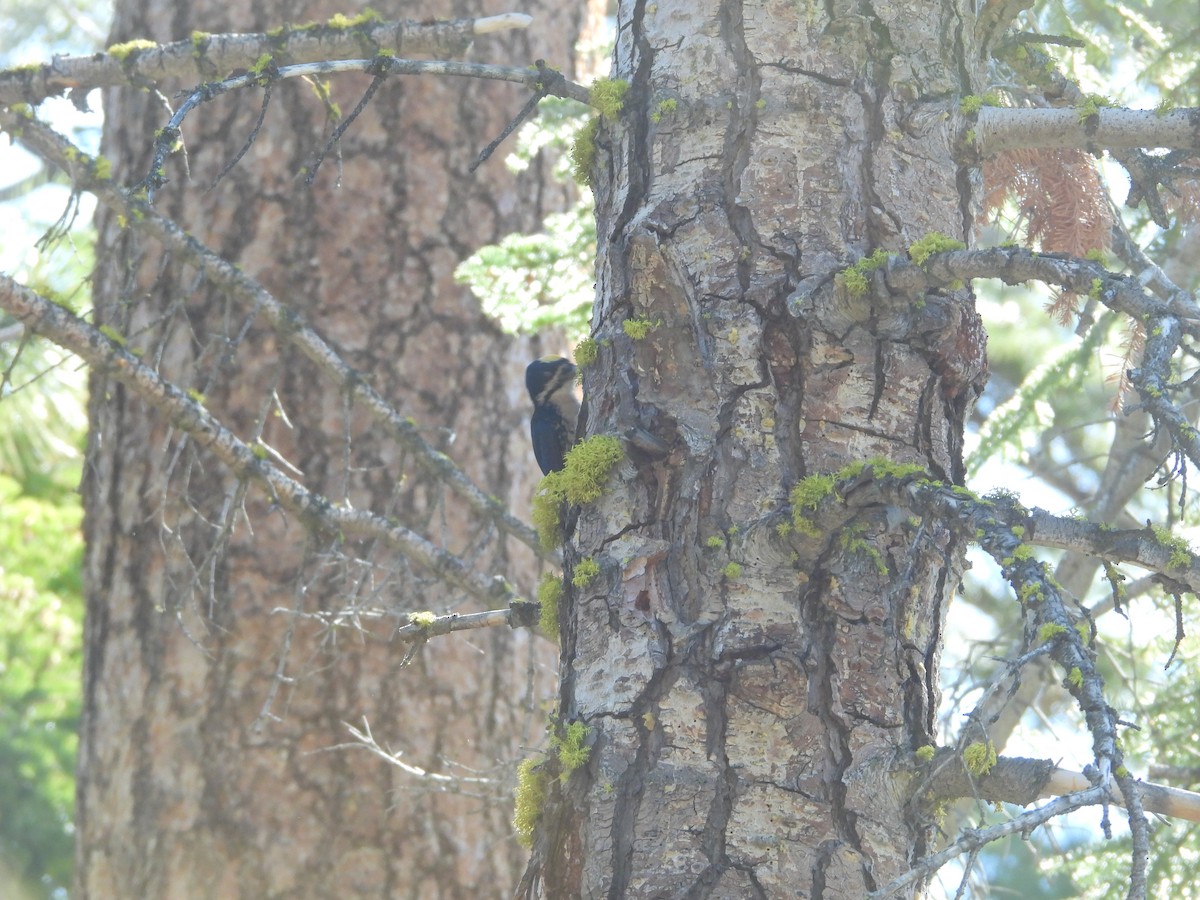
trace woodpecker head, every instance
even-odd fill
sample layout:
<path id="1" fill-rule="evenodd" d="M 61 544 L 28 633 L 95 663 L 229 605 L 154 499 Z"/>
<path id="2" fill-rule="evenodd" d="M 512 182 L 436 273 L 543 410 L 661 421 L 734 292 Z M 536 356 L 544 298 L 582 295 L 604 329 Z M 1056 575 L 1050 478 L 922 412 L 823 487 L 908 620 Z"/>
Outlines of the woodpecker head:
<path id="1" fill-rule="evenodd" d="M 536 406 L 551 402 L 557 392 L 565 388 L 568 392 L 572 391 L 577 368 L 565 358 L 549 356 L 531 362 L 526 369 L 526 385 L 531 398 Z"/>
<path id="2" fill-rule="evenodd" d="M 536 458 L 544 475 L 562 468 L 566 452 L 574 445 L 579 406 L 574 393 L 574 381 L 577 370 L 575 365 L 560 357 L 545 357 L 529 364 L 526 370 L 526 385 L 534 405 L 530 426 L 532 442 Z"/>

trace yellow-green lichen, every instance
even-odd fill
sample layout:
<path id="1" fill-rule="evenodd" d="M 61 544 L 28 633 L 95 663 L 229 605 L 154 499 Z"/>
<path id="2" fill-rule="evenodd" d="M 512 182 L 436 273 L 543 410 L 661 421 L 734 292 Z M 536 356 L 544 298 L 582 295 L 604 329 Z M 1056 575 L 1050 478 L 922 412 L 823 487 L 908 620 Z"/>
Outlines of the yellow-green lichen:
<path id="1" fill-rule="evenodd" d="M 672 98 L 661 100 L 657 107 L 650 117 L 653 123 L 660 123 L 663 117 L 675 112 L 677 108 L 677 101 Z"/>
<path id="2" fill-rule="evenodd" d="M 869 255 L 863 258 L 837 275 L 834 281 L 851 296 L 857 298 L 864 297 L 868 290 L 870 279 L 870 273 L 883 266 L 891 255 L 882 248 L 878 248 Z"/>
<path id="3" fill-rule="evenodd" d="M 550 739 L 550 745 L 560 764 L 560 780 L 564 783 L 568 780 L 571 774 L 586 764 L 590 755 L 590 748 L 586 744 L 591 729 L 583 722 L 578 721 L 568 723 L 564 729 L 552 731 Z"/>
<path id="4" fill-rule="evenodd" d="M 961 241 L 953 239 L 941 233 L 933 232 L 919 239 L 909 247 L 909 255 L 913 262 L 919 266 L 923 266 L 933 254 L 964 249 L 966 245 Z"/>
<path id="5" fill-rule="evenodd" d="M 1093 116 L 1096 116 L 1101 108 L 1113 106 L 1112 102 L 1109 98 L 1096 94 L 1088 94 L 1081 105 L 1076 108 L 1080 123 L 1085 122 Z"/>
<path id="6" fill-rule="evenodd" d="M 594 164 L 596 151 L 596 140 L 601 120 L 597 117 L 593 117 L 581 128 L 575 138 L 570 151 L 570 165 L 572 176 L 577 183 L 587 186 L 592 185 L 592 169 Z"/>
<path id="7" fill-rule="evenodd" d="M 577 588 L 584 588 L 590 584 L 600 573 L 600 567 L 598 562 L 594 558 L 590 558 L 581 559 L 575 566 L 572 578 L 573 585 Z"/>
<path id="8" fill-rule="evenodd" d="M 730 580 L 735 580 L 739 579 L 742 573 L 743 569 L 742 565 L 736 562 L 731 561 L 725 565 L 722 571 L 724 577 Z"/>
<path id="9" fill-rule="evenodd" d="M 644 339 L 652 330 L 662 325 L 662 319 L 654 320 L 644 317 L 635 317 L 625 320 L 622 324 L 623 330 L 627 336 L 636 341 Z"/>
<path id="10" fill-rule="evenodd" d="M 381 15 L 370 7 L 366 7 L 362 12 L 355 16 L 349 17 L 343 14 L 335 14 L 326 22 L 331 29 L 344 30 L 375 22 L 382 21 Z"/>
<path id="11" fill-rule="evenodd" d="M 805 515 L 806 512 L 814 512 L 825 498 L 836 494 L 836 478 L 832 475 L 812 475 L 803 479 L 794 486 L 789 493 L 789 500 L 792 507 L 792 523 L 796 531 L 808 537 L 817 537 L 821 533 L 814 522 Z"/>
<path id="12" fill-rule="evenodd" d="M 598 111 L 603 118 L 610 120 L 616 119 L 623 107 L 623 102 L 630 85 L 625 80 L 600 78 L 592 85 L 590 92 L 590 105 Z"/>
<path id="13" fill-rule="evenodd" d="M 1067 676 L 1066 680 L 1067 684 L 1071 685 L 1077 688 L 1082 687 L 1083 681 L 1082 673 L 1080 668 L 1076 666 L 1071 669 Z"/>
<path id="14" fill-rule="evenodd" d="M 192 56 L 197 59 L 201 58 L 206 48 L 207 44 L 212 34 L 198 30 L 193 30 L 190 35 L 190 39 L 192 46 Z"/>
<path id="15" fill-rule="evenodd" d="M 563 591 L 563 583 L 559 577 L 550 573 L 544 573 L 540 580 L 537 591 L 537 599 L 540 605 L 538 627 L 543 634 L 557 641 L 559 634 L 559 616 L 560 602 Z"/>
<path id="16" fill-rule="evenodd" d="M 998 758 L 993 742 L 975 742 L 967 746 L 963 752 L 963 761 L 969 773 L 975 776 L 983 776 L 996 765 Z"/>
<path id="17" fill-rule="evenodd" d="M 982 95 L 967 95 L 960 99 L 960 110 L 963 114 L 970 115 L 978 113 L 979 110 L 985 106 L 996 106 L 1000 105 L 1000 98 L 998 94 L 991 92 Z"/>
<path id="18" fill-rule="evenodd" d="M 574 355 L 576 364 L 580 369 L 585 368 L 595 363 L 598 357 L 599 349 L 599 343 L 593 338 L 589 337 L 580 340 L 576 346 Z"/>
<path id="19" fill-rule="evenodd" d="M 840 546 L 849 554 L 857 554 L 865 556 L 872 561 L 879 575 L 885 576 L 889 573 L 886 563 L 878 550 L 867 542 L 862 536 L 867 527 L 865 523 L 855 523 L 842 529 L 838 537 Z"/>
<path id="20" fill-rule="evenodd" d="M 109 46 L 106 52 L 119 61 L 124 62 L 133 54 L 137 53 L 144 50 L 153 49 L 159 46 L 156 42 L 145 39 L 135 39 L 133 40 Z"/>
<path id="21" fill-rule="evenodd" d="M 519 843 L 527 849 L 532 847 L 534 830 L 540 818 L 549 786 L 549 779 L 542 761 L 537 758 L 528 758 L 518 765 L 517 784 L 514 796 L 514 807 L 513 826 Z"/>
<path id="22" fill-rule="evenodd" d="M 265 53 L 260 55 L 254 64 L 250 68 L 250 73 L 260 77 L 266 69 L 270 66 L 273 60 L 273 56 L 269 53 Z"/>
<path id="23" fill-rule="evenodd" d="M 656 719 L 652 711 L 647 710 L 642 716 L 642 724 L 647 731 L 653 731 L 656 726 Z"/>
<path id="24" fill-rule="evenodd" d="M 1038 635 L 1038 639 L 1041 644 L 1051 640 L 1061 634 L 1066 633 L 1067 627 L 1055 623 L 1045 623 L 1039 628 Z"/>
<path id="25" fill-rule="evenodd" d="M 724 539 L 719 535 L 714 534 L 708 537 L 705 542 L 706 546 L 710 548 L 717 549 L 724 546 Z"/>
<path id="26" fill-rule="evenodd" d="M 577 444 L 567 453 L 563 469 L 546 475 L 542 480 L 534 497 L 531 517 L 543 548 L 550 549 L 561 541 L 560 508 L 566 503 L 577 505 L 593 502 L 600 497 L 612 469 L 624 456 L 620 440 L 614 436 L 596 435 Z"/>
<path id="27" fill-rule="evenodd" d="M 107 325 L 101 325 L 98 330 L 105 336 L 115 343 L 123 347 L 127 344 L 127 339 L 111 326 Z"/>
<path id="28" fill-rule="evenodd" d="M 436 621 L 436 615 L 430 611 L 419 611 L 408 614 L 408 624 L 414 625 L 424 630 L 430 629 Z"/>
<path id="29" fill-rule="evenodd" d="M 900 479 L 915 475 L 922 475 L 927 473 L 921 465 L 913 463 L 898 463 L 881 456 L 876 456 L 863 461 L 858 461 L 850 463 L 837 472 L 835 477 L 839 480 L 846 480 L 856 478 L 869 466 L 874 478 L 891 478 Z"/>
<path id="30" fill-rule="evenodd" d="M 1028 582 L 1021 585 L 1018 591 L 1019 600 L 1023 603 L 1038 603 L 1044 600 L 1044 594 L 1039 583 L 1033 582 Z"/>
<path id="31" fill-rule="evenodd" d="M 1184 538 L 1173 534 L 1166 527 L 1159 525 L 1153 525 L 1152 531 L 1158 543 L 1170 553 L 1167 565 L 1168 569 L 1176 568 L 1183 569 L 1190 567 L 1192 556 L 1190 546 Z"/>
<path id="32" fill-rule="evenodd" d="M 926 745 L 917 749 L 914 754 L 917 758 L 923 762 L 930 762 L 934 757 L 936 749 L 934 745 Z"/>

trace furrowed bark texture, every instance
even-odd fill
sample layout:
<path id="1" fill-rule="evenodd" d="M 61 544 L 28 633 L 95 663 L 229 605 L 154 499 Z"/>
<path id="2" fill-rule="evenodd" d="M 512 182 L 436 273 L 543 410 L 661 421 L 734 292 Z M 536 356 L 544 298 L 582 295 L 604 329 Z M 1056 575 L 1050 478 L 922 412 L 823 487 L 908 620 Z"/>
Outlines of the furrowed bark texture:
<path id="1" fill-rule="evenodd" d="M 85 484 L 87 548 L 86 678 L 78 786 L 77 897 L 496 897 L 509 893 L 525 857 L 511 835 L 511 771 L 523 748 L 542 739 L 544 716 L 537 702 L 552 690 L 553 650 L 530 634 L 502 629 L 432 643 L 401 669 L 407 646 L 390 640 L 409 610 L 470 611 L 446 586 L 381 548 L 311 534 L 252 488 L 245 496 L 221 466 L 189 444 L 119 385 L 97 374 L 92 380 L 92 429 Z M 220 185 L 206 190 L 256 127 L 263 90 L 230 93 L 194 111 L 183 128 L 191 176 L 173 155 L 155 204 L 290 305 L 482 486 L 522 513 L 536 484 L 521 371 L 543 348 L 499 334 L 451 274 L 458 260 L 515 229 L 530 230 L 570 199 L 542 163 L 515 178 L 497 157 L 472 178 L 466 168 L 528 98 L 520 89 L 479 80 L 387 79 L 308 187 L 302 178 L 332 131 L 316 83 L 277 83 L 258 138 Z M 394 516 L 489 572 L 502 572 L 527 591 L 535 573 L 530 554 L 502 543 L 399 450 L 395 441 L 256 314 L 206 285 L 191 268 L 104 213 L 100 216 L 95 318 L 118 332 L 166 377 L 203 395 L 204 404 L 247 441 L 259 436 L 291 464 L 290 474 L 336 501 Z M 258 31 L 355 12 L 333 3 L 119 1 L 112 39 L 184 40 L 193 32 Z M 124 184 L 145 177 L 155 133 L 171 114 L 152 93 L 127 87 L 108 91 L 103 151 Z M 537 31 L 481 37 L 469 59 L 509 63 L 546 58 L 573 75 L 574 43 L 594 7 L 534 3 Z M 344 723 L 361 726 L 365 716 L 379 742 L 428 772 L 491 777 L 457 789 L 407 774 L 362 750 L 324 751 L 351 740 Z M 383 18 L 457 17 L 497 12 L 496 3 L 411 4 L 374 3 Z M 333 79 L 326 87 L 346 117 L 371 81 L 363 76 Z M 159 86 L 165 98 L 227 72 Z"/>
<path id="2" fill-rule="evenodd" d="M 903 808 L 903 790 L 887 773 L 894 757 L 932 740 L 942 621 L 961 569 L 962 549 L 947 531 L 897 510 L 856 506 L 849 524 L 831 533 L 813 524 L 781 536 L 790 488 L 805 478 L 876 456 L 924 466 L 936 477 L 960 482 L 962 421 L 984 377 L 984 338 L 968 292 L 911 299 L 870 294 L 858 300 L 834 286 L 835 272 L 878 248 L 896 252 L 932 231 L 969 241 L 971 184 L 953 163 L 946 113 L 973 86 L 968 5 L 953 2 L 799 5 L 768 0 L 622 2 L 614 74 L 632 83 L 619 120 L 600 129 L 597 169 L 600 251 L 595 331 L 601 358 L 584 376 L 590 411 L 587 434 L 650 432 L 672 448 L 663 459 L 642 456 L 632 440 L 602 499 L 581 511 L 570 558 L 595 558 L 603 575 L 576 593 L 565 617 L 562 719 L 587 722 L 594 744 L 588 765 L 547 808 L 549 844 L 539 871 L 546 896 L 859 897 L 903 871 L 922 850 L 929 832 Z M 657 323 L 644 339 L 630 340 L 621 323 L 634 317 Z"/>

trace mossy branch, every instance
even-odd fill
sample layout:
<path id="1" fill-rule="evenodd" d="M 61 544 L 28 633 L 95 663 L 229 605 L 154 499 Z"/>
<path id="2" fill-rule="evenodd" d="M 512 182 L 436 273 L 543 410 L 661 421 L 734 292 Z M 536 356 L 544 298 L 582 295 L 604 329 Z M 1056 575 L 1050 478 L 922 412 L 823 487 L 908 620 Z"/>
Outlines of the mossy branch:
<path id="1" fill-rule="evenodd" d="M 166 79 L 209 79 L 242 69 L 250 70 L 265 53 L 291 64 L 362 57 L 364 46 L 399 53 L 450 58 L 461 56 L 477 37 L 505 30 L 527 28 L 532 20 L 529 15 L 509 13 L 494 16 L 441 22 L 385 21 L 365 16 L 358 19 L 334 18 L 326 22 L 282 27 L 266 33 L 193 34 L 189 39 L 160 44 L 148 41 L 132 41 L 110 47 L 107 52 L 82 56 L 56 56 L 53 62 L 0 72 L 0 105 L 23 102 L 35 104 L 64 92 L 122 85 L 137 86 Z"/>
<path id="2" fill-rule="evenodd" d="M 254 451 L 256 447 L 239 439 L 186 392 L 163 379 L 136 356 L 69 311 L 5 276 L 0 274 L 0 304 L 33 331 L 48 338 L 121 383 L 225 465 L 237 478 L 259 485 L 272 500 L 301 519 L 309 527 L 344 536 L 372 538 L 390 546 L 449 585 L 491 607 L 510 606 L 518 601 L 505 582 L 473 571 L 462 559 L 431 543 L 421 535 L 373 513 L 333 504 L 328 498 L 310 490 Z"/>
<path id="3" fill-rule="evenodd" d="M 65 170 L 77 188 L 90 193 L 112 210 L 125 225 L 158 241 L 236 301 L 261 315 L 285 343 L 295 348 L 329 378 L 344 388 L 428 473 L 442 481 L 465 502 L 474 513 L 490 521 L 552 562 L 559 560 L 556 550 L 543 551 L 535 531 L 510 513 L 502 502 L 480 489 L 446 454 L 435 449 L 425 440 L 418 425 L 394 409 L 298 315 L 240 269 L 207 248 L 170 219 L 157 212 L 141 198 L 131 195 L 102 174 L 100 162 L 77 149 L 61 136 L 38 121 L 24 118 L 12 111 L 0 108 L 0 129 L 19 121 L 24 124 L 20 142 L 41 158 Z"/>

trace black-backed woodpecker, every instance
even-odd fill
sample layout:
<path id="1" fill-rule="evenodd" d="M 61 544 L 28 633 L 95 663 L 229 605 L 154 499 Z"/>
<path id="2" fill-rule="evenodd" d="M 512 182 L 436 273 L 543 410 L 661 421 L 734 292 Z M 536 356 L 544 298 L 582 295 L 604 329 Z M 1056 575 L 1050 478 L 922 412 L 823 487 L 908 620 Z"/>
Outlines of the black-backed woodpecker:
<path id="1" fill-rule="evenodd" d="M 575 444 L 575 433 L 579 412 L 579 405 L 574 394 L 574 382 L 577 370 L 575 365 L 562 357 L 544 357 L 529 364 L 526 370 L 526 385 L 534 406 L 530 424 L 531 437 L 535 456 L 544 475 L 563 467 L 565 453 Z"/>

